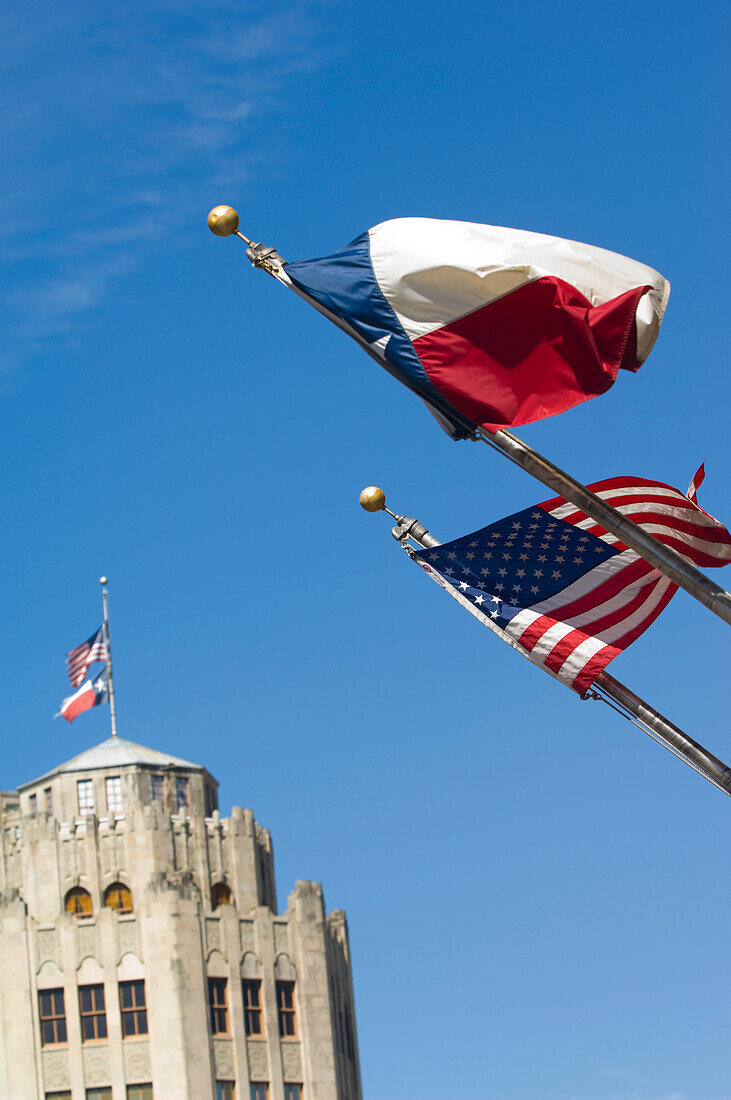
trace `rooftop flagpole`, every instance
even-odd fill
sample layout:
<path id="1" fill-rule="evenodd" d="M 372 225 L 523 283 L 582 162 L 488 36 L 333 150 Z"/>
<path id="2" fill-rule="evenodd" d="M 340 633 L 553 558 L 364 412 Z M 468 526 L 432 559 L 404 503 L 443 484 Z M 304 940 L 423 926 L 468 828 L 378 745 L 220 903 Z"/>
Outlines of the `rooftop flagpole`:
<path id="1" fill-rule="evenodd" d="M 507 430 L 492 432 L 469 425 L 470 439 L 482 441 L 505 455 L 514 463 L 585 512 L 591 518 L 723 620 L 731 625 L 731 594 L 711 580 L 669 547 L 660 542 L 534 449 Z M 388 363 L 340 319 L 301 292 L 288 278 L 283 268 L 285 262 L 274 248 L 250 241 L 239 229 L 239 216 L 232 207 L 222 205 L 212 209 L 208 216 L 208 226 L 215 235 L 223 237 L 236 235 L 247 244 L 247 255 L 254 266 L 264 270 L 301 297 L 354 339 L 382 368 L 389 369 Z"/>
<path id="2" fill-rule="evenodd" d="M 731 769 L 654 708 L 604 670 L 600 672 L 583 698 L 600 700 L 606 702 L 726 794 L 731 796 Z M 368 512 L 385 511 L 397 521 L 390 533 L 408 552 L 407 541 L 411 539 L 417 546 L 428 549 L 442 544 L 416 519 L 396 515 L 386 508 L 384 491 L 371 485 L 360 494 L 360 505 Z M 530 661 L 528 653 L 498 625 L 478 613 L 468 601 L 460 598 L 458 593 L 450 591 L 465 609 L 475 616 L 504 642 Z M 559 678 L 543 666 L 538 666 L 555 680 Z"/>
<path id="3" fill-rule="evenodd" d="M 109 626 L 107 577 L 103 576 L 99 578 L 102 587 L 104 632 L 106 653 L 106 665 L 111 718 L 111 737 L 117 737 L 116 709 L 113 678 L 111 647 Z"/>

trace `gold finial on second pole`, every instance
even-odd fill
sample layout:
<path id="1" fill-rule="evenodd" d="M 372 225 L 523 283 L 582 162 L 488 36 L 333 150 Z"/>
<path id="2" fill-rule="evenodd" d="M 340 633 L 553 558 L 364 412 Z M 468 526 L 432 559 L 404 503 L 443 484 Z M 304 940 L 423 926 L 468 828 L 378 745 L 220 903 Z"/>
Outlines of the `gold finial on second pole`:
<path id="1" fill-rule="evenodd" d="M 376 512 L 382 510 L 386 510 L 385 505 L 386 499 L 384 491 L 380 488 L 375 486 L 368 486 L 361 491 L 359 498 L 359 502 L 362 508 L 369 512 Z"/>
<path id="2" fill-rule="evenodd" d="M 395 519 L 399 519 L 390 509 L 386 507 L 386 499 L 385 492 L 380 488 L 376 486 L 368 486 L 361 491 L 359 498 L 359 502 L 362 508 L 367 511 L 373 513 L 383 510 Z"/>
<path id="3" fill-rule="evenodd" d="M 245 241 L 250 246 L 252 242 L 239 231 L 239 215 L 233 207 L 225 205 L 218 205 L 209 212 L 207 220 L 208 226 L 212 233 L 221 237 L 236 235 Z"/>

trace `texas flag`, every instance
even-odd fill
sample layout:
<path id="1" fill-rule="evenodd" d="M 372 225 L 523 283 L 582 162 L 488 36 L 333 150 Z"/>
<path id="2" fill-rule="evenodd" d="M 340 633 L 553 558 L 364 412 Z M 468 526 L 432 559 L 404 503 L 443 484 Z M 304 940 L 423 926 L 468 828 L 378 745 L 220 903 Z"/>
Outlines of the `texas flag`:
<path id="1" fill-rule="evenodd" d="M 67 721 L 71 722 L 81 713 L 95 706 L 108 702 L 109 698 L 106 667 L 92 679 L 87 679 L 73 695 L 64 699 L 60 711 L 53 717 L 63 716 Z"/>
<path id="2" fill-rule="evenodd" d="M 544 234 L 472 223 L 418 218 L 403 218 L 382 222 L 333 255 L 285 264 L 277 275 L 382 361 L 382 365 L 419 395 L 453 438 L 465 438 L 480 426 L 491 429 L 523 424 L 560 413 L 611 388 L 620 369 L 636 371 L 647 357 L 657 336 L 671 287 L 657 271 L 631 259 L 597 247 Z"/>

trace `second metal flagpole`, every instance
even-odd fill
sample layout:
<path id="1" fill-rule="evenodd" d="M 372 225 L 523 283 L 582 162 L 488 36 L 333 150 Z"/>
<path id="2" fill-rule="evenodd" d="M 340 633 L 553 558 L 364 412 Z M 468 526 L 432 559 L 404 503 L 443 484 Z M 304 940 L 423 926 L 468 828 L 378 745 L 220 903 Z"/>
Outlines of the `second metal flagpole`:
<path id="1" fill-rule="evenodd" d="M 723 620 L 731 625 L 731 594 L 711 580 L 669 547 L 661 543 L 527 444 L 506 430 L 491 432 L 478 427 L 471 438 L 480 439 L 504 454 L 520 467 L 572 503 Z M 255 267 L 261 268 L 306 301 L 355 340 L 382 368 L 389 369 L 388 363 L 362 338 L 339 318 L 299 290 L 289 279 L 283 269 L 285 261 L 274 248 L 253 242 L 239 231 L 239 216 L 232 207 L 217 206 L 208 215 L 208 226 L 218 236 L 237 236 L 247 244 L 247 255 Z"/>
<path id="2" fill-rule="evenodd" d="M 585 698 L 596 698 L 606 702 L 610 700 L 625 717 L 629 716 L 663 745 L 731 797 L 731 769 L 659 712 L 606 671 L 602 671 L 596 678 Z M 385 498 L 381 490 L 367 489 L 361 495 L 361 505 L 368 511 L 385 511 L 395 519 L 397 524 L 392 530 L 393 536 L 404 545 L 408 538 L 421 547 L 428 548 L 441 545 L 441 541 L 436 538 L 417 520 L 396 515 L 385 507 Z M 499 627 L 480 615 L 480 620 L 522 656 L 530 661 L 529 654 Z M 456 593 L 456 597 L 473 616 L 476 610 Z"/>
<path id="3" fill-rule="evenodd" d="M 116 709 L 114 689 L 108 609 L 108 599 L 107 578 L 103 576 L 99 579 L 102 586 L 104 631 L 106 654 L 106 664 L 111 720 L 111 737 L 117 737 Z"/>

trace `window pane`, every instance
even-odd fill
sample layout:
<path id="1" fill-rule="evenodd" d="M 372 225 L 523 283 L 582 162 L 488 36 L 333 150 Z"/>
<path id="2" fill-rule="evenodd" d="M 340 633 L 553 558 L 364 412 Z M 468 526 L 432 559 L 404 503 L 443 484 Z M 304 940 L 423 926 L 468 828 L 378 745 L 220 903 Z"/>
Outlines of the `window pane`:
<path id="1" fill-rule="evenodd" d="M 111 1087 L 104 1087 L 100 1088 L 86 1089 L 86 1100 L 112 1100 L 112 1092 Z"/>
<path id="2" fill-rule="evenodd" d="M 297 1083 L 289 1083 L 284 1085 L 284 1100 L 302 1100 L 302 1085 Z"/>
<path id="3" fill-rule="evenodd" d="M 94 806 L 93 785 L 92 780 L 82 780 L 77 782 L 79 816 L 86 816 L 94 813 Z"/>
<path id="4" fill-rule="evenodd" d="M 52 788 L 48 787 L 49 788 L 44 789 L 45 805 L 45 813 L 51 814 L 53 809 Z"/>
<path id="5" fill-rule="evenodd" d="M 296 1037 L 296 1030 L 294 999 L 294 981 L 276 981 L 276 991 L 280 1037 Z"/>
<path id="6" fill-rule="evenodd" d="M 92 914 L 92 904 L 90 894 L 84 889 L 80 887 L 76 887 L 69 891 L 66 896 L 65 903 L 66 910 L 78 916 L 87 916 Z"/>
<path id="7" fill-rule="evenodd" d="M 64 995 L 62 989 L 39 992 L 39 1010 L 42 1045 L 50 1045 L 60 1043 L 65 1043 L 67 1039 L 65 1017 Z"/>
<path id="8" fill-rule="evenodd" d="M 30 808 L 30 812 L 33 816 L 37 815 L 37 794 L 32 794 L 29 798 Z"/>
<path id="9" fill-rule="evenodd" d="M 234 1082 L 228 1081 L 216 1081 L 216 1100 L 234 1100 Z"/>
<path id="10" fill-rule="evenodd" d="M 268 1100 L 268 1083 L 261 1082 L 257 1083 L 253 1081 L 250 1086 L 250 1100 Z"/>
<path id="11" fill-rule="evenodd" d="M 153 1100 L 153 1089 L 152 1084 L 142 1084 L 140 1085 L 133 1085 L 127 1086 L 127 1100 Z"/>
<path id="12" fill-rule="evenodd" d="M 227 979 L 209 978 L 208 983 L 211 1028 L 212 1034 L 228 1034 L 226 994 Z"/>
<path id="13" fill-rule="evenodd" d="M 81 1022 L 82 1040 L 85 1041 L 107 1039 L 107 1025 L 106 1021 L 104 988 L 102 984 L 79 987 L 79 999 Z"/>
<path id="14" fill-rule="evenodd" d="M 121 777 L 108 777 L 106 780 L 106 791 L 107 809 L 108 813 L 117 813 L 122 811 Z"/>
<path id="15" fill-rule="evenodd" d="M 125 884 L 117 882 L 109 886 L 105 893 L 105 906 L 114 910 L 120 913 L 131 913 L 133 910 L 131 893 L 129 889 Z"/>
<path id="16" fill-rule="evenodd" d="M 56 1091 L 54 1092 L 46 1092 L 44 1095 L 46 1100 L 72 1100 L 72 1095 L 70 1091 Z"/>
<path id="17" fill-rule="evenodd" d="M 152 784 L 152 794 L 153 800 L 158 802 L 163 803 L 164 799 L 164 783 L 163 776 L 157 775 L 153 775 L 151 780 Z"/>
<path id="18" fill-rule="evenodd" d="M 120 1003 L 122 1010 L 122 1025 L 123 1037 L 148 1034 L 148 1029 L 144 980 L 133 981 L 120 983 Z"/>

